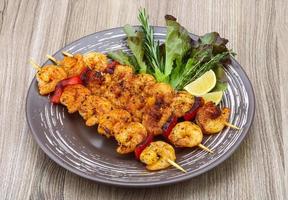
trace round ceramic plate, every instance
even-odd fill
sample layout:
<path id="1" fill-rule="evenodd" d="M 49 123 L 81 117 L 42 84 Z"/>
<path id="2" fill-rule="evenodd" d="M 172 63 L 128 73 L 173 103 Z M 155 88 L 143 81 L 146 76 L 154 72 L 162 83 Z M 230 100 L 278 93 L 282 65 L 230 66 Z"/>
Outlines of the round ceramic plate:
<path id="1" fill-rule="evenodd" d="M 221 107 L 225 106 L 231 108 L 230 122 L 242 129 L 236 130 L 226 128 L 221 133 L 204 138 L 203 144 L 214 151 L 213 155 L 197 148 L 177 149 L 177 163 L 187 170 L 187 174 L 171 167 L 162 171 L 150 172 L 145 169 L 145 165 L 135 160 L 133 155 L 120 155 L 116 153 L 116 142 L 99 135 L 96 127 L 87 127 L 79 114 L 68 114 L 64 106 L 58 105 L 52 105 L 49 101 L 49 96 L 39 96 L 36 79 L 34 78 L 28 91 L 26 109 L 27 120 L 36 141 L 42 149 L 50 158 L 63 167 L 72 172 L 81 176 L 98 182 L 122 186 L 139 187 L 147 187 L 151 186 L 169 184 L 185 180 L 194 177 L 207 171 L 215 167 L 229 157 L 238 147 L 246 135 L 253 120 L 254 112 L 254 96 L 251 84 L 247 76 L 239 64 L 233 58 L 231 64 L 224 69 L 228 78 L 229 86 L 220 105 Z M 114 28 L 89 35 L 78 40 L 68 45 L 53 55 L 58 59 L 63 59 L 61 52 L 65 50 L 73 54 L 80 53 L 86 53 L 92 51 L 97 51 L 105 53 L 121 49 L 127 52 L 126 38 L 122 28 Z M 155 38 L 164 41 L 166 32 L 166 28 L 162 27 L 154 27 L 155 33 Z M 191 34 L 194 39 L 198 36 Z M 49 64 L 48 60 L 44 65 Z"/>

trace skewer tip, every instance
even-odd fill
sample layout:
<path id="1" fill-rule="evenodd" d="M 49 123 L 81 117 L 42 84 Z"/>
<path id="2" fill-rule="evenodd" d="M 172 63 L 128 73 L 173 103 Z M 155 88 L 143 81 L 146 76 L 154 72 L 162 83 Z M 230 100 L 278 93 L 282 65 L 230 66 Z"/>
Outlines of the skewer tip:
<path id="1" fill-rule="evenodd" d="M 66 51 L 62 51 L 62 54 L 68 57 L 73 57 L 73 54 L 70 53 Z"/>
<path id="2" fill-rule="evenodd" d="M 55 58 L 52 56 L 48 54 L 47 53 L 46 57 L 53 62 L 58 65 L 58 63 L 56 59 L 57 58 Z"/>
<path id="3" fill-rule="evenodd" d="M 34 68 L 38 71 L 41 69 L 41 66 L 36 63 L 33 59 L 30 59 L 29 62 L 32 66 Z"/>
<path id="4" fill-rule="evenodd" d="M 185 173 L 186 173 L 188 172 L 175 162 L 169 159 L 167 159 L 168 164 L 169 163 L 176 168 Z"/>
<path id="5" fill-rule="evenodd" d="M 207 147 L 201 144 L 199 144 L 198 147 L 212 154 L 215 153 Z"/>
<path id="6" fill-rule="evenodd" d="M 228 122 L 225 122 L 225 125 L 231 128 L 238 130 L 240 130 L 240 128 Z"/>

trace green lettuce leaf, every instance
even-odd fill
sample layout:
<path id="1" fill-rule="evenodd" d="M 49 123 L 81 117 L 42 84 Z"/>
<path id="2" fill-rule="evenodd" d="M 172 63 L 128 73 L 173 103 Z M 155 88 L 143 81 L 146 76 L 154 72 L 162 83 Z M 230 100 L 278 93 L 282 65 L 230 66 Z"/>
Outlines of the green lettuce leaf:
<path id="1" fill-rule="evenodd" d="M 223 92 L 227 90 L 228 86 L 228 83 L 226 82 L 222 82 L 217 80 L 215 87 L 213 88 L 211 92 L 222 91 L 223 91 Z"/>
<path id="2" fill-rule="evenodd" d="M 167 77 L 168 76 L 172 73 L 174 63 L 176 63 L 177 67 L 183 65 L 183 59 L 186 54 L 191 48 L 191 39 L 186 29 L 179 24 L 176 20 L 176 18 L 170 15 L 166 15 L 165 18 L 166 19 L 167 31 L 165 43 L 165 66 L 164 73 Z"/>
<path id="3" fill-rule="evenodd" d="M 118 62 L 123 65 L 127 65 L 132 66 L 131 61 L 130 63 L 130 58 L 128 54 L 121 50 L 113 52 L 110 52 L 107 54 L 109 58 L 110 58 Z"/>
<path id="4" fill-rule="evenodd" d="M 143 59 L 144 57 L 143 38 L 143 33 L 138 31 L 136 33 L 134 29 L 134 28 L 129 25 L 125 25 L 124 27 L 124 31 L 126 34 L 128 38 L 127 40 L 128 46 L 132 52 L 136 60 L 139 67 L 139 72 L 142 73 L 146 73 L 147 67 Z"/>
<path id="5" fill-rule="evenodd" d="M 223 65 L 219 63 L 213 70 L 216 76 L 217 81 L 215 87 L 211 90 L 214 91 L 223 91 L 227 90 L 228 84 L 228 79 L 223 68 L 224 67 Z"/>
<path id="6" fill-rule="evenodd" d="M 220 37 L 219 33 L 215 32 L 210 32 L 212 33 L 207 33 L 199 38 L 201 45 L 211 45 L 213 48 L 213 53 L 214 55 L 220 53 L 228 51 L 226 45 L 228 42 L 228 40 Z"/>

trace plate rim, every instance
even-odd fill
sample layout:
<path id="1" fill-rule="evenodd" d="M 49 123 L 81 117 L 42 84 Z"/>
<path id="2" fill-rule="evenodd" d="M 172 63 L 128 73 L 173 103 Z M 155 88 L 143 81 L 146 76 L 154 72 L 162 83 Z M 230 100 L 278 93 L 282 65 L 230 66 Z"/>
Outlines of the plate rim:
<path id="1" fill-rule="evenodd" d="M 255 103 L 255 95 L 253 87 L 251 82 L 247 74 L 243 68 L 236 59 L 232 57 L 233 63 L 234 61 L 236 65 L 240 69 L 236 71 L 240 74 L 241 80 L 247 84 L 244 84 L 247 89 L 247 93 L 249 102 L 249 105 L 252 109 L 252 115 L 248 119 L 246 125 L 247 127 L 238 138 L 236 143 L 232 146 L 223 155 L 207 166 L 195 172 L 183 177 L 177 177 L 173 179 L 164 180 L 160 180 L 152 183 L 146 182 L 137 183 L 121 182 L 113 180 L 107 180 L 96 177 L 90 176 L 74 168 L 70 165 L 64 162 L 42 143 L 35 130 L 32 124 L 31 120 L 32 120 L 28 110 L 28 102 L 31 97 L 28 97 L 36 81 L 36 76 L 35 74 L 26 93 L 25 104 L 25 114 L 27 123 L 32 134 L 34 139 L 38 145 L 47 156 L 56 163 L 65 169 L 81 177 L 100 183 L 108 185 L 112 185 L 122 187 L 128 187 L 133 188 L 161 186 L 177 183 L 187 180 L 200 175 L 209 171 L 217 166 L 229 158 L 240 146 L 250 130 L 252 124 L 254 120 L 256 106 Z M 69 43 L 60 49 L 56 51 L 53 55 L 57 54 L 64 50 L 68 46 L 72 45 L 83 39 L 98 33 L 102 33 L 113 30 L 123 30 L 123 27 L 120 26 L 91 33 Z M 153 28 L 160 29 L 167 29 L 163 26 L 152 26 Z M 189 32 L 190 35 L 200 37 L 194 34 Z M 44 66 L 48 61 L 47 59 L 43 64 Z M 140 27 L 138 26 L 132 26 L 135 27 Z M 245 80 L 242 78 L 245 77 Z"/>

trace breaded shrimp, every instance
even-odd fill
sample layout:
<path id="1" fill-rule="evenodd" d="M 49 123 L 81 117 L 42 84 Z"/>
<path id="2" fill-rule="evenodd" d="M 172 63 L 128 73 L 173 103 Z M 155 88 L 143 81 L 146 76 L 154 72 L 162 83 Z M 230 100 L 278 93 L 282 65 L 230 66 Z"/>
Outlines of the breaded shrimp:
<path id="1" fill-rule="evenodd" d="M 153 171 L 155 170 L 159 170 L 164 169 L 170 166 L 171 165 L 167 160 L 175 161 L 176 159 L 175 151 L 174 150 L 172 146 L 162 141 L 155 141 L 157 142 L 153 142 L 143 150 L 140 156 L 140 161 L 146 164 L 146 168 Z"/>
<path id="2" fill-rule="evenodd" d="M 161 109 L 151 109 L 148 113 L 146 112 L 143 114 L 143 118 L 142 123 L 145 127 L 149 133 L 151 133 L 155 135 L 159 135 L 163 132 L 162 128 L 167 121 L 168 121 L 172 114 L 172 112 L 170 108 L 168 107 Z"/>
<path id="3" fill-rule="evenodd" d="M 104 92 L 106 87 L 105 85 L 108 85 L 111 79 L 109 74 L 103 74 L 102 72 L 96 71 L 91 71 L 82 79 L 84 79 L 84 83 L 91 92 L 91 93 L 95 95 L 102 96 L 103 92 Z"/>
<path id="4" fill-rule="evenodd" d="M 144 109 L 143 109 L 145 105 L 145 98 L 140 94 L 134 94 L 130 96 L 127 99 L 125 107 L 126 110 L 131 113 L 134 122 L 135 121 L 140 122 L 142 121 L 142 117 L 143 115 Z"/>
<path id="5" fill-rule="evenodd" d="M 69 113 L 72 113 L 77 112 L 82 103 L 91 92 L 81 84 L 76 84 L 74 85 L 69 85 L 65 87 L 62 94 L 60 98 L 60 102 L 67 107 Z"/>
<path id="6" fill-rule="evenodd" d="M 162 98 L 164 101 L 164 103 L 169 104 L 172 102 L 174 95 L 174 91 L 172 87 L 168 84 L 164 83 L 156 83 L 146 87 L 145 86 L 145 91 L 148 96 L 153 96 L 157 98 Z"/>
<path id="7" fill-rule="evenodd" d="M 162 128 L 172 115 L 172 110 L 168 105 L 167 107 L 163 99 L 163 98 L 150 97 L 146 99 L 146 103 L 143 116 L 142 123 L 145 127 L 149 133 L 151 133 L 155 135 L 159 135 L 163 132 Z"/>
<path id="8" fill-rule="evenodd" d="M 133 74 L 134 76 L 134 71 L 132 67 L 118 64 L 117 66 L 116 64 L 114 71 L 112 75 L 115 80 L 119 80 L 119 79 L 123 80 L 127 80 L 131 78 L 132 78 Z"/>
<path id="9" fill-rule="evenodd" d="M 117 130 L 120 128 L 119 125 L 127 123 L 131 121 L 131 117 L 130 113 L 125 110 L 119 109 L 115 109 L 103 115 L 99 116 L 99 122 L 98 129 L 98 133 L 101 134 L 105 135 L 107 137 L 114 136 L 114 128 L 117 123 L 118 123 Z M 120 121 L 122 123 L 119 123 Z"/>
<path id="10" fill-rule="evenodd" d="M 86 66 L 83 59 L 83 56 L 79 54 L 77 54 L 72 57 L 65 56 L 63 59 L 64 60 L 59 61 L 59 65 L 65 70 L 68 76 L 69 77 L 76 76 L 80 75 L 83 70 L 84 70 Z"/>
<path id="11" fill-rule="evenodd" d="M 64 79 L 67 78 L 67 74 L 63 68 L 53 65 L 47 65 L 43 67 L 39 69 L 39 70 L 37 73 L 36 78 L 38 82 L 39 92 L 41 95 L 45 95 L 50 93 L 54 91 L 56 86 L 58 83 L 59 82 Z"/>
<path id="12" fill-rule="evenodd" d="M 229 108 L 222 108 L 221 110 L 212 102 L 208 102 L 202 107 L 201 107 L 197 113 L 196 118 L 196 122 L 200 127 L 202 130 L 204 134 L 214 134 L 219 132 L 225 127 L 225 123 L 227 122 L 229 118 L 230 110 Z"/>
<path id="13" fill-rule="evenodd" d="M 184 116 L 186 112 L 187 112 L 191 109 L 193 105 L 195 100 L 194 101 L 194 96 L 189 93 L 185 91 L 180 91 L 178 92 L 177 92 L 172 101 L 171 105 L 173 112 L 176 117 L 180 117 Z"/>
<path id="14" fill-rule="evenodd" d="M 106 55 L 98 52 L 90 52 L 84 55 L 84 61 L 87 66 L 91 69 L 98 71 L 104 71 L 106 68 L 108 64 L 108 60 Z"/>
<path id="15" fill-rule="evenodd" d="M 156 81 L 154 77 L 152 75 L 148 74 L 136 74 L 133 78 L 132 80 L 131 78 L 131 83 L 128 83 L 133 87 L 131 88 L 134 93 L 136 93 L 143 92 L 144 88 L 152 85 L 156 83 Z"/>
<path id="16" fill-rule="evenodd" d="M 200 127 L 197 125 L 193 123 L 188 121 L 184 121 L 179 123 L 174 127 L 172 131 L 169 135 L 168 138 L 172 144 L 173 144 L 177 147 L 193 147 L 197 146 L 202 143 L 201 142 L 203 138 L 203 135 Z"/>
<path id="17" fill-rule="evenodd" d="M 93 95 L 90 95 L 84 100 L 79 109 L 79 113 L 86 121 L 86 125 L 88 126 L 92 126 L 98 123 L 99 123 L 99 118 L 100 116 L 113 110 L 113 106 L 110 101 L 102 97 L 97 96 Z"/>
<path id="18" fill-rule="evenodd" d="M 118 143 L 119 147 L 117 148 L 117 152 L 121 154 L 125 154 L 133 152 L 138 144 L 140 144 L 147 136 L 147 132 L 145 128 L 141 123 L 135 122 L 131 122 L 125 125 L 116 135 L 115 133 L 115 138 Z"/>

